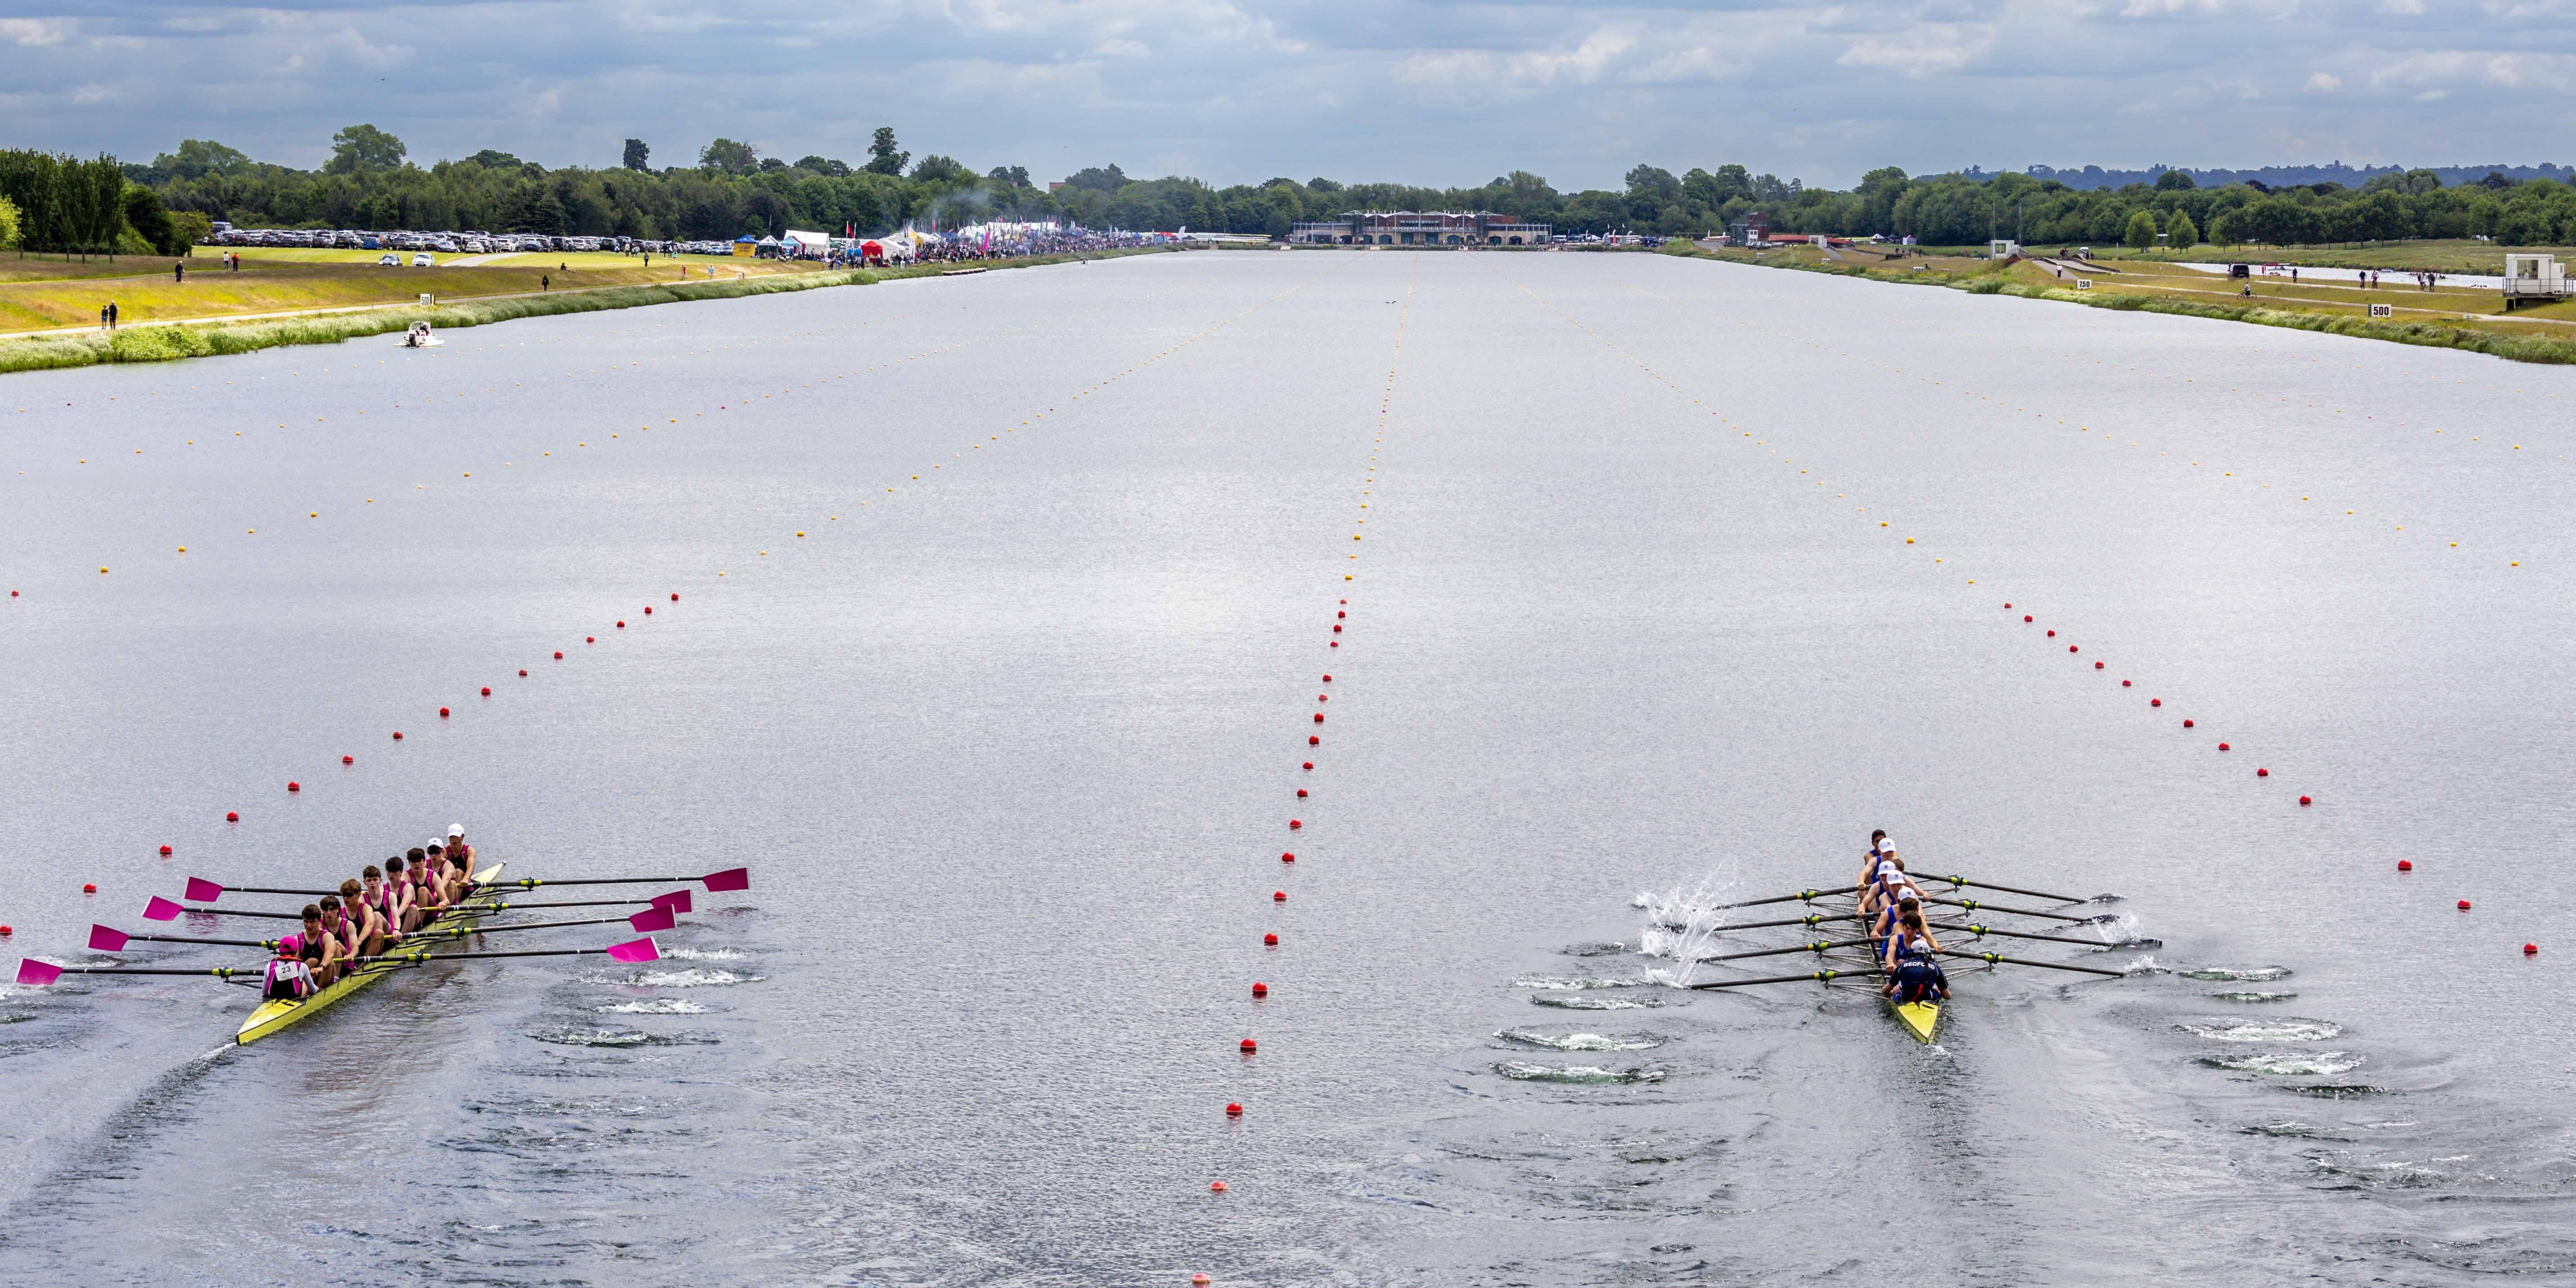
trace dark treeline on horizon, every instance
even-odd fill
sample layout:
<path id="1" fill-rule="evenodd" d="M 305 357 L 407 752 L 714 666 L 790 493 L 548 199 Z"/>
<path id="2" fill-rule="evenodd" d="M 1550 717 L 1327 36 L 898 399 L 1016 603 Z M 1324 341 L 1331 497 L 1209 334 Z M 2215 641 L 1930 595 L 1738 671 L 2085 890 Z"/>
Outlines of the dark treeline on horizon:
<path id="1" fill-rule="evenodd" d="M 335 133 L 331 160 L 315 171 L 262 163 L 218 142 L 190 139 L 147 163 L 0 152 L 0 194 L 20 207 L 24 249 L 165 249 L 217 219 L 245 227 L 444 230 L 707 239 L 779 234 L 791 228 L 878 234 L 902 225 L 953 227 L 988 219 L 1069 220 L 1086 226 L 1287 235 L 1293 224 L 1356 210 L 1487 210 L 1552 224 L 1562 233 L 1707 234 L 1760 210 L 1777 232 L 1912 236 L 1929 245 L 1964 245 L 2007 236 L 2030 243 L 2256 243 L 2289 245 L 2481 235 L 2514 245 L 2576 242 L 2576 172 L 2557 169 L 2278 167 L 2263 171 L 1968 171 L 1912 177 L 1894 166 L 1871 171 L 1850 191 L 1808 186 L 1733 164 L 1674 172 L 1646 163 L 1628 170 L 1621 189 L 1560 192 L 1534 172 L 1513 171 L 1472 189 L 1283 178 L 1219 188 L 1189 177 L 1132 178 L 1115 164 L 1085 168 L 1053 186 L 1014 165 L 978 170 L 938 153 L 915 158 L 883 127 L 857 163 L 810 154 L 789 162 L 732 139 L 714 139 L 685 164 L 655 168 L 646 142 L 629 139 L 618 166 L 549 168 L 493 149 L 420 167 L 397 137 L 366 124 Z M 2269 179 L 2322 171 L 2349 178 L 2283 184 Z M 105 168 L 127 181 L 121 201 L 100 186 Z M 129 214 L 124 229 L 107 229 L 111 210 Z"/>

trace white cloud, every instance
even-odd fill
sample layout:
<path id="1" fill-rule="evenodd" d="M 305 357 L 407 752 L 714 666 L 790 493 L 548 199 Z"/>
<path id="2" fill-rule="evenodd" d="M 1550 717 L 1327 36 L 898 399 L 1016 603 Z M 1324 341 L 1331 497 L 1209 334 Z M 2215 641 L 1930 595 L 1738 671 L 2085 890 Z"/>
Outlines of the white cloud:
<path id="1" fill-rule="evenodd" d="M 1995 44 L 1996 28 L 1985 24 L 1924 24 L 1904 38 L 1867 37 L 1854 41 L 1835 62 L 1842 66 L 1885 68 L 1914 78 L 1959 71 L 1977 60 Z"/>
<path id="2" fill-rule="evenodd" d="M 2343 83 L 2340 77 L 2324 71 L 2315 71 L 2307 79 L 2303 88 L 2310 93 L 2332 93 L 2340 89 Z"/>
<path id="3" fill-rule="evenodd" d="M 77 30 L 74 20 L 63 18 L 0 18 L 0 37 L 19 47 L 36 48 L 58 45 Z"/>

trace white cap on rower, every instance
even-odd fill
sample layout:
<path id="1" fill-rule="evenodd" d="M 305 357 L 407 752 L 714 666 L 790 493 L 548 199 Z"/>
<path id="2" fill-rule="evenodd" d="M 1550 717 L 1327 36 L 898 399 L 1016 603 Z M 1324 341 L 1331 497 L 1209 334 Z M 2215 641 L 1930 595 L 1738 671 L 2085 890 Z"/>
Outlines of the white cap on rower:
<path id="1" fill-rule="evenodd" d="M 447 836 L 451 838 L 460 837 L 464 834 L 464 830 L 461 824 L 451 824 L 447 831 Z"/>
<path id="2" fill-rule="evenodd" d="M 1920 892 L 1912 886 L 1908 885 L 1899 888 L 1896 893 L 1896 898 L 1899 903 L 1919 903 L 1921 899 Z"/>
<path id="3" fill-rule="evenodd" d="M 424 848 L 431 849 L 439 849 L 443 851 L 445 843 L 445 837 L 434 837 L 427 842 Z"/>
<path id="4" fill-rule="evenodd" d="M 1902 869 L 1892 862 L 1882 861 L 1878 866 L 1876 874 L 1882 881 L 1899 881 L 1903 879 Z"/>

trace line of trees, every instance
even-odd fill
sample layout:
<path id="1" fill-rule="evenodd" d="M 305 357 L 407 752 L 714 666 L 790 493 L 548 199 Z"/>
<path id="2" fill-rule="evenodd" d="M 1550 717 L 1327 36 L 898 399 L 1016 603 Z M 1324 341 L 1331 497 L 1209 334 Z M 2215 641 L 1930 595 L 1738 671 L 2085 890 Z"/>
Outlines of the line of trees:
<path id="1" fill-rule="evenodd" d="M 1777 232 L 1908 235 L 1933 245 L 1973 244 L 2002 235 L 2035 244 L 2263 243 L 2289 245 L 2482 235 L 2513 245 L 2576 243 L 2576 188 L 2547 177 L 2515 181 L 2500 174 L 2449 186 L 2431 169 L 2379 173 L 2356 189 L 2329 182 L 2276 188 L 2254 180 L 2202 188 L 2183 170 L 2117 188 L 2078 189 L 2049 177 L 2007 172 L 1910 176 L 1895 166 L 1869 171 L 1852 190 L 1814 189 L 1733 163 L 1676 173 L 1645 163 L 1628 170 L 1621 189 L 1559 193 L 1540 175 L 1516 170 L 1472 189 L 1280 178 L 1219 188 L 1189 177 L 1131 178 L 1115 165 L 1088 168 L 1043 187 L 1020 165 L 978 171 L 947 155 L 913 156 L 882 126 L 857 164 L 811 154 L 787 161 L 740 140 L 712 139 L 689 165 L 653 169 L 647 142 L 628 138 L 619 166 L 549 168 L 494 149 L 419 167 L 398 138 L 369 124 L 335 133 L 330 161 L 315 171 L 265 164 L 215 141 L 186 140 L 146 165 L 0 152 L 0 193 L 20 207 L 24 246 L 67 251 L 166 246 L 205 219 L 268 227 L 447 229 L 697 239 L 780 234 L 791 227 L 880 233 L 901 225 L 954 226 L 989 218 L 1074 220 L 1085 225 L 1286 235 L 1294 224 L 1357 209 L 1482 209 L 1555 225 L 1561 233 L 1709 234 L 1759 209 Z"/>
<path id="2" fill-rule="evenodd" d="M 0 150 L 0 205 L 8 209 L 0 224 L 0 248 L 71 254 L 180 254 L 204 222 L 174 221 L 154 191 L 130 182 L 115 158 L 103 155 L 88 160 L 29 149 Z"/>

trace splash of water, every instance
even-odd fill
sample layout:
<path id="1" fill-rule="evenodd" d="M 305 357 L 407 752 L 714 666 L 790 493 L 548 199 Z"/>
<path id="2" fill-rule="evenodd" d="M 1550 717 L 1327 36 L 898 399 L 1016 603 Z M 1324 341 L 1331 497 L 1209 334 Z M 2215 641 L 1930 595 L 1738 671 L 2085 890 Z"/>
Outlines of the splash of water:
<path id="1" fill-rule="evenodd" d="M 1649 981 L 1669 987 L 1686 988 L 1693 982 L 1698 963 L 1716 935 L 1726 927 L 1728 910 L 1719 906 L 1733 901 L 1740 886 L 1740 862 L 1731 855 L 1687 889 L 1678 885 L 1663 893 L 1641 892 L 1631 902 L 1645 913 L 1645 923 L 1639 934 L 1639 954 L 1673 960 L 1675 967 L 1648 966 L 1645 976 Z"/>

